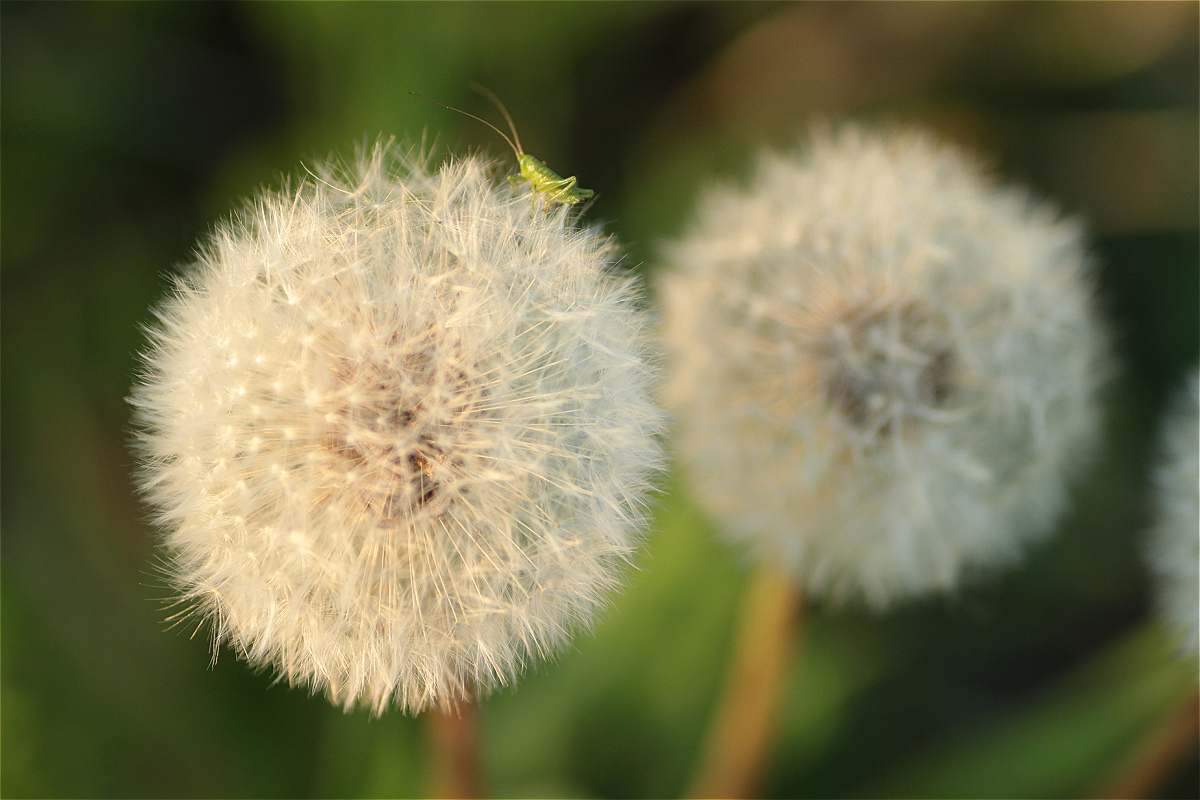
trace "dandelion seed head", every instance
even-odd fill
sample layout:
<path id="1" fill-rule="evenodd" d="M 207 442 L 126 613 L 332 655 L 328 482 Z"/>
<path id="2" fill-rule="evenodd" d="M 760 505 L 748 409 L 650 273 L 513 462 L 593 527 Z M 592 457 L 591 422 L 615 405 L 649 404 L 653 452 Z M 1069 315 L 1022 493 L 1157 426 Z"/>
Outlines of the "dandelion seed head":
<path id="1" fill-rule="evenodd" d="M 834 133 L 818 131 L 802 153 L 765 156 L 748 189 L 720 188 L 709 191 L 689 232 L 666 248 L 667 269 L 660 283 L 670 370 L 665 394 L 677 415 L 677 447 L 697 497 L 731 539 L 747 543 L 759 557 L 784 565 L 811 593 L 836 601 L 858 597 L 879 608 L 897 599 L 957 585 L 965 570 L 1013 561 L 1023 542 L 1046 533 L 1065 503 L 1065 478 L 1085 464 L 1098 420 L 1095 389 L 1105 373 L 1104 338 L 1094 319 L 1081 229 L 1018 189 L 993 186 L 970 159 L 918 132 L 899 130 L 876 133 L 849 126 Z"/>
<path id="2" fill-rule="evenodd" d="M 296 187 L 266 193 L 212 236 L 160 309 L 134 402 L 138 415 L 142 489 L 161 523 L 170 579 L 185 604 L 212 622 L 216 636 L 253 664 L 272 667 L 290 683 L 325 692 L 346 710 L 363 703 L 377 714 L 392 704 L 414 712 L 505 684 L 531 657 L 552 653 L 600 608 L 637 540 L 650 481 L 662 464 L 657 437 L 663 420 L 652 399 L 655 372 L 634 285 L 612 275 L 615 247 L 595 230 L 577 228 L 566 210 L 530 216 L 526 196 L 497 182 L 488 164 L 474 157 L 431 168 L 425 158 L 380 144 L 344 168 L 324 164 Z"/>
<path id="3" fill-rule="evenodd" d="M 1159 463 L 1154 475 L 1157 521 L 1150 534 L 1148 557 L 1156 579 L 1157 602 L 1162 615 L 1181 636 L 1181 651 L 1194 656 L 1200 652 L 1200 513 L 1200 369 L 1194 369 L 1173 404 L 1162 427 Z"/>

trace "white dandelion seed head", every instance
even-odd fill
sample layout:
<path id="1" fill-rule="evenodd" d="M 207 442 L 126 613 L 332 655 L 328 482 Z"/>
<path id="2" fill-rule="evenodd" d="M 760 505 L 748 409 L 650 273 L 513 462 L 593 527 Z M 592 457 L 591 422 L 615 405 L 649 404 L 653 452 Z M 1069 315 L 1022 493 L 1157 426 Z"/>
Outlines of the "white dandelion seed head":
<path id="1" fill-rule="evenodd" d="M 1150 534 L 1148 556 L 1156 581 L 1157 601 L 1162 614 L 1181 636 L 1182 652 L 1195 656 L 1200 652 L 1200 368 L 1191 373 L 1169 412 L 1162 428 L 1160 460 L 1154 475 L 1157 521 Z"/>
<path id="2" fill-rule="evenodd" d="M 879 608 L 898 598 L 957 585 L 964 570 L 1013 560 L 1023 541 L 1044 533 L 1065 504 L 1064 475 L 1083 465 L 1099 421 L 1095 390 L 1104 373 L 1103 337 L 1093 316 L 1081 229 L 1017 189 L 992 187 L 968 158 L 922 134 L 898 129 L 878 134 L 850 126 L 835 133 L 819 131 L 800 154 L 765 156 L 748 189 L 715 188 L 705 199 L 687 235 L 668 247 L 661 289 L 669 364 L 667 398 L 677 415 L 677 446 L 697 497 L 731 539 L 748 543 L 759 557 L 784 565 L 811 593 L 837 601 L 856 596 Z"/>
<path id="3" fill-rule="evenodd" d="M 572 629 L 591 620 L 635 545 L 650 481 L 662 462 L 646 319 L 631 282 L 610 275 L 615 250 L 606 237 L 574 226 L 566 210 L 530 215 L 527 194 L 498 184 L 488 164 L 473 157 L 431 169 L 426 159 L 379 144 L 346 170 L 325 166 L 295 189 L 263 194 L 239 217 L 219 228 L 159 311 L 143 379 L 132 397 L 140 421 L 141 486 L 161 522 L 171 581 L 187 602 L 248 662 L 275 668 L 288 682 L 324 691 L 347 710 L 361 702 L 377 713 L 394 704 L 413 712 L 506 683 L 528 658 L 557 649 Z"/>

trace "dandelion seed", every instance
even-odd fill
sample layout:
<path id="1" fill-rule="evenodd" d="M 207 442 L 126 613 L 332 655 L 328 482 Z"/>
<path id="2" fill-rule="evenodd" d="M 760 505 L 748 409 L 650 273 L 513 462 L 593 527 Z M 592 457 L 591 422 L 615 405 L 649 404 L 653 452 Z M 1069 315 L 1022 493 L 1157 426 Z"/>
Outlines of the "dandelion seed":
<path id="1" fill-rule="evenodd" d="M 1155 473 L 1157 521 L 1151 532 L 1148 553 L 1150 564 L 1157 580 L 1157 601 L 1162 614 L 1180 634 L 1183 652 L 1193 655 L 1200 653 L 1200 518 L 1200 368 L 1192 372 L 1169 412 L 1162 429 L 1160 462 Z"/>
<path id="2" fill-rule="evenodd" d="M 381 144 L 345 171 L 325 166 L 295 189 L 262 195 L 240 216 L 217 230 L 159 312 L 142 380 L 133 397 L 140 421 L 141 486 L 162 525 L 171 581 L 188 607 L 212 622 L 216 635 L 252 664 L 271 666 L 290 683 L 324 691 L 347 709 L 361 703 L 378 713 L 394 703 L 413 713 L 506 683 L 530 656 L 551 653 L 600 607 L 636 541 L 650 479 L 661 466 L 646 325 L 632 283 L 609 276 L 615 248 L 595 231 L 576 229 L 565 211 L 529 218 L 525 196 L 496 183 L 488 164 L 472 157 L 433 169 L 423 159 Z"/>
<path id="3" fill-rule="evenodd" d="M 915 132 L 876 134 L 851 128 L 818 136 L 802 154 L 765 157 L 748 190 L 718 189 L 709 194 L 689 232 L 666 251 L 669 270 L 661 282 L 670 369 L 666 394 L 678 415 L 678 447 L 698 498 L 732 540 L 745 542 L 764 560 L 782 565 L 812 593 L 835 601 L 856 596 L 879 608 L 900 597 L 954 587 L 966 569 L 1014 560 L 1022 542 L 1044 534 L 1065 503 L 1064 476 L 1084 465 L 1099 416 L 1093 393 L 1104 372 L 1103 338 L 1092 315 L 1081 230 L 1018 190 L 990 186 L 966 157 Z"/>

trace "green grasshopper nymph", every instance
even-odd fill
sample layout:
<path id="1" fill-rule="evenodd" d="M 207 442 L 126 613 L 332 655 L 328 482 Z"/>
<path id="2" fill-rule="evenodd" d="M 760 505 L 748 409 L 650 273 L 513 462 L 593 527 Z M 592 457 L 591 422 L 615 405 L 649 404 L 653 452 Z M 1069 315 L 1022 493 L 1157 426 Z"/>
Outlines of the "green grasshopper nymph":
<path id="1" fill-rule="evenodd" d="M 519 175 L 508 176 L 507 180 L 514 186 L 527 182 L 531 189 L 531 218 L 536 208 L 536 200 L 539 193 L 546 195 L 546 207 L 551 201 L 570 206 L 594 195 L 594 191 L 577 187 L 577 178 L 573 176 L 562 178 L 541 161 L 523 151 L 514 123 L 506 108 L 495 95 L 484 87 L 476 85 L 476 89 L 486 96 L 500 110 L 508 124 L 512 135 L 512 139 L 493 124 L 473 114 L 429 98 L 417 92 L 411 94 L 479 121 L 496 131 L 512 148 L 518 159 Z"/>

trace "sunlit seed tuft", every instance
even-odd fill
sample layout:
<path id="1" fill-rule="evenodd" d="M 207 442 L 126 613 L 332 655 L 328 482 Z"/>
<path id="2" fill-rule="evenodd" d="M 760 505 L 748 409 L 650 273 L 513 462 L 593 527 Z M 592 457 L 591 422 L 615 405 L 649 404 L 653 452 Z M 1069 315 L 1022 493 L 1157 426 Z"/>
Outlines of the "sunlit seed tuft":
<path id="1" fill-rule="evenodd" d="M 602 605 L 637 540 L 650 480 L 661 467 L 661 413 L 652 402 L 654 380 L 645 319 L 631 281 L 613 276 L 614 246 L 593 230 L 579 229 L 565 210 L 529 216 L 525 195 L 497 183 L 487 163 L 471 158 L 431 168 L 425 159 L 379 145 L 343 171 L 326 165 L 295 188 L 265 194 L 213 234 L 160 310 L 136 393 L 144 494 L 157 510 L 171 580 L 185 606 L 213 623 L 215 634 L 253 664 L 271 666 L 290 682 L 321 690 L 347 709 L 362 703 L 377 713 L 394 704 L 414 712 L 506 683 L 530 658 L 553 652 Z"/>

